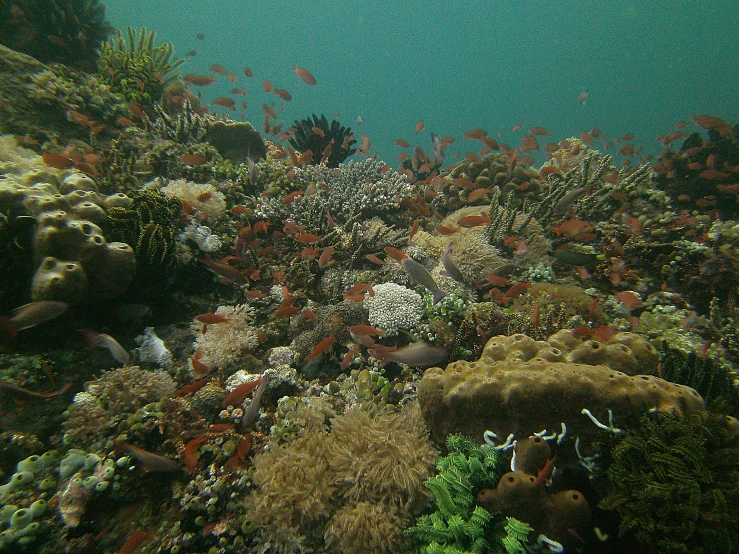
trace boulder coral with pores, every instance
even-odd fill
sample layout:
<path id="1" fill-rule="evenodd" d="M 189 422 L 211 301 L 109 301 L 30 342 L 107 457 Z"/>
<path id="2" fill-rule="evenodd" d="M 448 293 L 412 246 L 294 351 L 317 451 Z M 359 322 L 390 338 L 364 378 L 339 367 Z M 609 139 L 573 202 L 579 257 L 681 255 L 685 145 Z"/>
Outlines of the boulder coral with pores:
<path id="1" fill-rule="evenodd" d="M 602 421 L 608 421 L 608 409 L 617 417 L 653 409 L 679 414 L 705 411 L 703 400 L 694 389 L 668 382 L 651 375 L 628 375 L 605 365 L 589 365 L 567 361 L 565 353 L 550 343 L 541 343 L 523 335 L 508 337 L 493 337 L 488 343 L 480 360 L 474 362 L 456 361 L 445 368 L 431 368 L 426 371 L 419 386 L 419 399 L 425 420 L 436 441 L 443 442 L 449 433 L 463 433 L 481 441 L 484 431 L 491 430 L 503 438 L 512 432 L 518 437 L 529 436 L 544 429 L 555 431 L 565 422 L 572 436 L 593 437 L 602 431 L 580 412 L 586 408 Z"/>

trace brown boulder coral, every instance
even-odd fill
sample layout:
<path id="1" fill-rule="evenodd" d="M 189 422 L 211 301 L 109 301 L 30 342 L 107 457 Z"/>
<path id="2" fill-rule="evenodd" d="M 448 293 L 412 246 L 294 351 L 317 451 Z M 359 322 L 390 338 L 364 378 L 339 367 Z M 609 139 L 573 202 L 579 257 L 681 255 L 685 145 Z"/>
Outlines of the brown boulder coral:
<path id="1" fill-rule="evenodd" d="M 602 421 L 607 420 L 609 409 L 619 418 L 633 412 L 643 412 L 652 409 L 678 414 L 705 411 L 703 400 L 694 389 L 668 382 L 650 375 L 628 375 L 604 365 L 589 365 L 565 361 L 565 354 L 551 344 L 541 343 L 523 335 L 509 337 L 515 345 L 500 344 L 494 349 L 491 344 L 503 337 L 493 337 L 486 346 L 483 356 L 477 362 L 456 361 L 445 368 L 431 368 L 426 371 L 419 386 L 419 399 L 424 419 L 431 429 L 433 439 L 442 443 L 449 433 L 464 433 L 480 441 L 485 431 L 490 430 L 503 437 L 513 432 L 517 437 L 529 436 L 545 429 L 555 431 L 565 422 L 571 435 L 594 436 L 601 431 L 581 412 L 586 408 Z"/>

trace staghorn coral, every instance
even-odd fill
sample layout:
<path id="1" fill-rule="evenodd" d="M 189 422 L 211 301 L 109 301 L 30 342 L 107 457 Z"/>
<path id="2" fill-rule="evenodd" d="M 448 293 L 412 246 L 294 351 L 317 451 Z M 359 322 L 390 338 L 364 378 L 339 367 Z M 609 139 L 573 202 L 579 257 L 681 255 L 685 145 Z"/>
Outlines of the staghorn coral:
<path id="1" fill-rule="evenodd" d="M 319 164 L 323 158 L 325 149 L 331 145 L 331 152 L 326 161 L 326 165 L 331 168 L 336 168 L 352 153 L 355 142 L 350 128 L 343 127 L 338 121 L 332 120 L 330 124 L 324 114 L 319 117 L 312 113 L 312 116 L 299 121 L 295 120 L 294 124 L 295 130 L 289 142 L 298 152 L 305 152 L 309 150 L 313 153 L 312 164 Z M 321 130 L 321 133 L 315 132 L 316 128 Z"/>
<path id="2" fill-rule="evenodd" d="M 414 195 L 413 187 L 407 182 L 405 177 L 394 171 L 386 171 L 383 163 L 370 159 L 359 162 L 353 161 L 334 169 L 319 165 L 296 169 L 295 182 L 297 188 L 305 190 L 314 188 L 315 192 L 299 196 L 286 204 L 282 198 L 257 198 L 255 212 L 260 217 L 281 221 L 287 219 L 298 225 L 305 225 L 308 232 L 321 232 L 321 224 L 326 218 L 326 209 L 330 213 L 336 224 L 340 225 L 362 219 L 368 219 L 374 216 L 381 218 L 387 223 L 389 218 L 400 210 L 400 202 L 405 199 L 411 199 Z"/>
<path id="3" fill-rule="evenodd" d="M 0 43 L 13 49 L 30 55 L 42 62 L 57 62 L 89 71 L 93 69 L 98 55 L 97 48 L 114 30 L 105 17 L 105 6 L 96 0 L 1 0 L 0 4 Z"/>
<path id="4" fill-rule="evenodd" d="M 246 351 L 254 348 L 258 344 L 257 332 L 252 325 L 255 315 L 254 308 L 246 304 L 231 306 L 219 306 L 214 312 L 229 319 L 230 321 L 206 326 L 197 320 L 192 321 L 191 328 L 195 334 L 194 349 L 202 354 L 201 361 L 212 369 L 219 369 L 227 367 Z"/>
<path id="5" fill-rule="evenodd" d="M 305 428 L 302 435 L 287 444 L 272 447 L 254 458 L 254 482 L 258 488 L 246 499 L 249 521 L 258 526 L 262 546 L 269 544 L 275 552 L 290 553 L 314 548 L 321 550 L 324 539 L 334 548 L 347 543 L 336 534 L 343 529 L 352 532 L 357 541 L 352 548 L 356 551 L 394 551 L 405 542 L 399 525 L 384 524 L 384 528 L 394 533 L 380 537 L 360 523 L 353 523 L 346 517 L 360 509 L 368 515 L 397 511 L 400 517 L 412 516 L 428 499 L 422 482 L 429 477 L 435 457 L 435 451 L 429 442 L 416 404 L 410 404 L 397 413 L 385 408 L 355 406 L 345 413 L 332 419 L 330 431 L 324 428 L 321 417 L 313 419 L 312 428 Z"/>
<path id="6" fill-rule="evenodd" d="M 82 448 L 90 448 L 93 444 L 116 438 L 119 427 L 128 417 L 145 405 L 173 395 L 176 387 L 171 377 L 164 371 L 145 371 L 134 365 L 104 372 L 101 376 L 85 384 L 85 391 L 78 393 L 65 413 L 64 432 L 64 442 L 69 445 Z"/>
<path id="7" fill-rule="evenodd" d="M 724 417 L 713 414 L 705 415 L 695 414 L 682 418 L 659 412 L 645 415 L 613 444 L 606 446 L 609 462 L 605 473 L 610 483 L 610 492 L 598 506 L 605 510 L 615 510 L 621 517 L 620 534 L 634 535 L 644 551 L 664 553 L 723 553 L 735 551 L 739 538 L 739 513 L 735 508 L 739 500 L 739 436 L 735 427 L 728 425 Z"/>
<path id="8" fill-rule="evenodd" d="M 123 96 L 127 102 L 134 102 L 143 106 L 151 107 L 162 98 L 164 90 L 180 76 L 176 69 L 184 63 L 185 59 L 172 59 L 174 48 L 170 42 L 154 46 L 155 32 L 142 27 L 137 31 L 130 26 L 126 30 L 126 41 L 119 32 L 112 38 L 101 45 L 100 56 L 97 61 L 97 70 L 99 78 L 110 87 L 112 91 Z"/>

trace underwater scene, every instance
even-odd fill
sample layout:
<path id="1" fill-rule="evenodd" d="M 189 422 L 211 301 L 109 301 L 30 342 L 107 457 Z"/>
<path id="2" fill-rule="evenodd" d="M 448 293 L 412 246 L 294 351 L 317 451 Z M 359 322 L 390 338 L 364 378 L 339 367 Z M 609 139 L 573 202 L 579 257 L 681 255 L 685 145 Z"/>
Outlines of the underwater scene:
<path id="1" fill-rule="evenodd" d="M 739 72 L 739 2 L 640 2 L 351 2 L 0 0 L 0 554 L 294 554 L 739 553 Z"/>

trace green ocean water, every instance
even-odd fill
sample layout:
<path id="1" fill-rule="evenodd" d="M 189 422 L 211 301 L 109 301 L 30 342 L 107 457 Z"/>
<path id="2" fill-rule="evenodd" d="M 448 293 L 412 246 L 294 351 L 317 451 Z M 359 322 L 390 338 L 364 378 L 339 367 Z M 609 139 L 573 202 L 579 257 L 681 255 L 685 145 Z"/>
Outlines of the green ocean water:
<path id="1" fill-rule="evenodd" d="M 430 150 L 430 132 L 458 139 L 448 153 L 479 148 L 460 138 L 463 132 L 480 126 L 515 147 L 521 135 L 512 132 L 513 125 L 547 127 L 555 141 L 598 127 L 610 138 L 634 133 L 634 142 L 653 154 L 660 149 L 654 138 L 673 130 L 676 122 L 702 112 L 733 121 L 739 110 L 739 31 L 739 3 L 726 1 L 699 2 L 687 1 L 532 2 L 494 1 L 431 2 L 414 0 L 350 2 L 334 0 L 296 2 L 175 0 L 164 2 L 137 0 L 107 0 L 107 17 L 116 28 L 144 25 L 157 31 L 158 40 L 173 42 L 179 56 L 194 48 L 198 54 L 189 59 L 182 73 L 206 74 L 210 64 L 220 63 L 238 76 L 235 85 L 224 79 L 202 91 L 204 101 L 229 94 L 234 86 L 247 88 L 246 118 L 261 128 L 263 120 L 261 104 L 277 98 L 262 91 L 261 84 L 266 78 L 295 97 L 278 114 L 286 125 L 313 112 L 338 115 L 342 123 L 368 135 L 377 154 L 391 162 L 399 150 L 391 142 L 398 137 Z M 313 72 L 319 85 L 307 87 L 291 72 L 294 63 Z M 592 94 L 586 105 L 578 105 L 577 96 L 587 89 Z M 250 80 L 243 76 L 242 67 L 251 66 L 256 76 Z M 422 118 L 426 130 L 415 136 L 415 125 Z M 367 121 L 360 129 L 355 124 L 358 115 Z"/>

